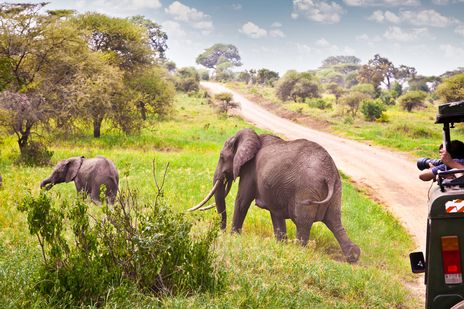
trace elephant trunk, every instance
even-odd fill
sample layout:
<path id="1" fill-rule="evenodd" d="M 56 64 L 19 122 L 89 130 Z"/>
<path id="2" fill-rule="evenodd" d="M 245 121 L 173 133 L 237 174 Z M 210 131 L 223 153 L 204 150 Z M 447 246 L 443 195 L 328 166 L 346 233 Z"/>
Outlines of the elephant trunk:
<path id="1" fill-rule="evenodd" d="M 221 229 L 224 230 L 226 229 L 227 220 L 226 207 L 225 199 L 226 195 L 226 182 L 230 184 L 230 181 L 222 181 L 221 184 L 216 191 L 214 195 L 217 212 L 221 215 Z M 230 190 L 230 185 L 229 188 Z"/>
<path id="2" fill-rule="evenodd" d="M 41 189 L 44 188 L 47 190 L 51 189 L 52 188 L 54 184 L 51 179 L 50 177 L 45 179 L 41 182 L 40 187 Z"/>

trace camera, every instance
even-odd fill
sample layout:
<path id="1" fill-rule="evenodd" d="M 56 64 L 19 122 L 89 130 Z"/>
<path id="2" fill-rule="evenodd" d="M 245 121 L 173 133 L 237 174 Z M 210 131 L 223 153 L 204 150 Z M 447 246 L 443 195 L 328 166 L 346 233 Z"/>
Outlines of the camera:
<path id="1" fill-rule="evenodd" d="M 436 166 L 443 164 L 441 160 L 436 159 L 424 158 L 420 158 L 418 159 L 417 160 L 417 168 L 422 171 L 422 170 L 430 168 L 429 162 L 431 165 Z"/>

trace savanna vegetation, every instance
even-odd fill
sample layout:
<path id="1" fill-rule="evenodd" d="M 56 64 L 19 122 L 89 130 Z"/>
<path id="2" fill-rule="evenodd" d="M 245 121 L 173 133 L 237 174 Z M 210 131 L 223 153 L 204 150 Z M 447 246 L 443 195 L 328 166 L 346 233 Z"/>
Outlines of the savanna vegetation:
<path id="1" fill-rule="evenodd" d="M 189 276 L 189 269 L 178 270 L 178 274 L 187 274 L 170 287 L 165 279 L 166 293 L 159 292 L 159 285 L 153 284 L 151 289 L 140 288 L 140 281 L 134 282 L 123 276 L 109 280 L 95 275 L 99 268 L 74 273 L 73 277 L 49 273 L 47 278 L 55 280 L 42 282 L 44 269 L 41 248 L 35 235 L 29 233 L 27 212 L 21 212 L 30 202 L 31 197 L 39 200 L 39 182 L 50 173 L 51 168 L 19 165 L 15 161 L 19 151 L 12 136 L 3 143 L 0 164 L 4 181 L 0 194 L 1 203 L 0 222 L 0 275 L 0 307 L 47 307 L 85 304 L 90 306 L 173 307 L 361 307 L 416 307 L 418 301 L 403 283 L 414 280 L 409 270 L 407 256 L 413 245 L 403 228 L 380 206 L 371 201 L 344 177 L 343 196 L 343 221 L 350 236 L 362 249 L 361 261 L 354 265 L 347 264 L 332 233 L 323 224 L 314 224 L 308 247 L 302 247 L 293 241 L 296 229 L 289 223 L 289 241 L 282 243 L 275 241 L 268 212 L 251 207 L 245 223 L 243 235 L 238 236 L 227 233 L 211 234 L 210 257 L 202 257 L 201 264 L 206 267 L 195 267 L 200 272 L 210 264 L 213 277 L 209 282 L 206 276 Z M 224 141 L 239 129 L 249 126 L 242 121 L 217 112 L 208 105 L 206 99 L 182 94 L 176 96 L 171 117 L 160 122 L 152 115 L 147 118 L 151 126 L 142 128 L 139 136 L 130 136 L 111 128 L 110 123 L 104 123 L 101 138 L 93 138 L 91 129 L 63 137 L 55 137 L 49 147 L 54 152 L 53 161 L 76 155 L 92 156 L 101 154 L 113 160 L 120 172 L 122 190 L 129 188 L 136 191 L 138 204 L 147 212 L 147 218 L 154 218 L 161 213 L 165 213 L 164 220 L 148 221 L 158 229 L 151 240 L 158 245 L 152 249 L 159 259 L 144 261 L 148 265 L 160 266 L 161 253 L 158 246 L 167 251 L 179 248 L 166 242 L 177 238 L 171 234 L 162 236 L 169 231 L 192 237 L 192 243 L 207 243 L 208 230 L 217 228 L 218 217 L 215 211 L 183 215 L 184 211 L 202 199 L 210 187 L 219 151 Z M 105 218 L 105 213 L 114 208 L 85 204 L 75 199 L 76 194 L 73 183 L 54 187 L 47 195 L 57 213 L 78 209 L 63 218 L 63 226 L 69 230 L 63 234 L 70 245 L 71 254 L 75 249 L 70 222 L 81 222 L 73 231 L 81 231 L 96 225 L 94 218 Z M 87 279 L 85 287 L 99 288 L 102 294 L 89 299 L 77 299 L 72 292 L 79 286 L 79 274 Z M 170 163 L 158 206 L 153 209 L 158 192 L 153 176 L 152 164 L 156 157 L 158 182 L 161 187 L 165 164 Z M 92 214 L 87 227 L 81 223 L 83 208 Z M 227 200 L 230 216 L 236 189 L 236 184 Z M 86 259 L 73 259 L 75 267 L 83 264 Z M 191 278 L 202 278 L 203 286 Z M 91 291 L 85 290 L 79 295 L 89 295 Z M 167 259 L 166 265 L 172 265 L 172 260 Z M 94 279 L 101 285 L 91 285 Z M 96 259 L 99 255 L 91 255 L 91 259 Z M 178 222 L 173 228 L 171 222 Z"/>
<path id="2" fill-rule="evenodd" d="M 322 119 L 337 133 L 421 154 L 435 151 L 441 133 L 430 125 L 436 98 L 461 100 L 462 74 L 433 78 L 417 76 L 414 68 L 394 65 L 387 59 L 377 55 L 364 66 L 353 56 L 328 57 L 318 70 L 304 72 L 290 71 L 283 75 L 265 68 L 234 73 L 232 68 L 242 65 L 237 47 L 229 44 L 214 44 L 195 59 L 209 70 L 198 70 L 192 67 L 179 68 L 165 57 L 168 37 L 158 24 L 142 16 L 116 18 L 93 12 L 82 14 L 71 11 L 46 11 L 46 4 L 2 4 L 0 8 L 0 202 L 0 308 L 29 307 L 236 307 L 269 308 L 417 307 L 421 302 L 406 286 L 415 279 L 410 273 L 407 255 L 413 247 L 410 237 L 392 216 L 343 177 L 343 220 L 349 236 L 363 250 L 358 264 L 347 264 L 332 233 L 323 224 L 314 224 L 308 247 L 302 247 L 294 241 L 295 227 L 288 224 L 289 241 L 275 242 L 268 213 L 255 207 L 250 208 L 242 236 L 219 232 L 218 215 L 213 211 L 185 215 L 185 210 L 201 200 L 210 187 L 220 149 L 227 138 L 248 124 L 226 113 L 233 102 L 230 93 L 223 93 L 212 99 L 200 90 L 199 80 L 239 81 L 234 85 L 241 90 L 259 96 L 293 111 Z M 39 190 L 40 181 L 49 175 L 53 164 L 65 158 L 82 155 L 88 157 L 103 155 L 112 160 L 119 169 L 121 193 L 115 205 L 95 205 L 75 192 L 74 184 L 63 184 L 46 193 Z M 233 205 L 236 189 L 235 185 L 226 202 Z"/>
<path id="3" fill-rule="evenodd" d="M 233 79 L 228 81 L 230 86 L 263 104 L 273 104 L 295 113 L 292 118 L 308 117 L 317 123 L 318 127 L 349 138 L 366 141 L 410 153 L 416 156 L 436 156 L 437 147 L 441 142 L 441 129 L 433 124 L 438 105 L 444 103 L 464 100 L 464 73 L 462 69 L 445 73 L 440 76 L 419 76 L 413 67 L 402 65 L 396 66 L 386 58 L 376 54 L 367 64 L 362 65 L 359 59 L 353 56 L 333 56 L 324 60 L 320 68 L 306 72 L 288 71 L 274 83 L 258 83 L 253 70 L 238 72 Z M 457 124 L 457 138 L 461 137 L 464 129 Z M 250 75 L 246 80 L 242 77 Z"/>

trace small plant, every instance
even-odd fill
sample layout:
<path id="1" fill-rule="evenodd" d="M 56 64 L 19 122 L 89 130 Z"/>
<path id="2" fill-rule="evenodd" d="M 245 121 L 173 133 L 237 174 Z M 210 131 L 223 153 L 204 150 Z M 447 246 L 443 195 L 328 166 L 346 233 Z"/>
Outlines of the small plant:
<path id="1" fill-rule="evenodd" d="M 223 92 L 223 93 L 216 94 L 214 98 L 216 100 L 221 102 L 220 110 L 225 113 L 226 112 L 232 107 L 236 106 L 237 105 L 232 102 L 233 98 L 232 94 L 227 92 Z"/>
<path id="2" fill-rule="evenodd" d="M 367 100 L 363 101 L 362 106 L 362 111 L 367 121 L 374 121 L 380 118 L 385 110 L 386 110 L 384 105 L 381 100 L 376 99 L 378 100 Z"/>

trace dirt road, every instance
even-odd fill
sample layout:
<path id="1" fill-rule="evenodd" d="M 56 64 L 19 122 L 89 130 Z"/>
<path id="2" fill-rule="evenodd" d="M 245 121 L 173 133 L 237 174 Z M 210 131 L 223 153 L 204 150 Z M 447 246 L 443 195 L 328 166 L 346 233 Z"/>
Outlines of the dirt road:
<path id="1" fill-rule="evenodd" d="M 362 143 L 342 138 L 305 127 L 277 116 L 271 113 L 237 93 L 219 84 L 203 81 L 201 85 L 213 93 L 226 92 L 233 93 L 234 101 L 239 103 L 241 107 L 239 112 L 243 118 L 259 127 L 270 130 L 291 139 L 303 138 L 317 142 L 325 148 L 332 156 L 338 168 L 358 183 L 369 188 L 370 193 L 383 204 L 399 219 L 416 241 L 417 248 L 425 251 L 426 222 L 427 214 L 427 194 L 430 184 L 419 180 L 414 158 L 398 153 Z"/>

